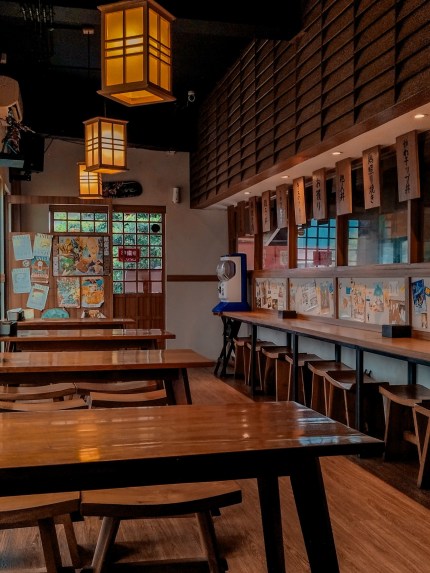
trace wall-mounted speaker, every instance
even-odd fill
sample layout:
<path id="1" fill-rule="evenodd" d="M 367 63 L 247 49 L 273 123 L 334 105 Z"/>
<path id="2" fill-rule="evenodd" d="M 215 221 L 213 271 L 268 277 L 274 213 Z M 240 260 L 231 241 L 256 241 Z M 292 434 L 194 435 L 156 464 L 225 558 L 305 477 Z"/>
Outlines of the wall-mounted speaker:
<path id="1" fill-rule="evenodd" d="M 20 150 L 24 158 L 24 163 L 23 170 L 29 172 L 43 172 L 44 166 L 45 138 L 40 134 L 29 132 L 23 132 L 21 136 L 20 145 Z"/>

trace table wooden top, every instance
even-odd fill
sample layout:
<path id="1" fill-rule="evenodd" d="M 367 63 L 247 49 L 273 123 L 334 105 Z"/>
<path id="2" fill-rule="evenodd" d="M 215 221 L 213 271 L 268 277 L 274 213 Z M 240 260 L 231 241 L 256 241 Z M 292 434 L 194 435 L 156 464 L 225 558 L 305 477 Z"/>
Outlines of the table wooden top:
<path id="1" fill-rule="evenodd" d="M 25 329 L 56 328 L 66 329 L 67 328 L 77 328 L 81 329 L 86 328 L 105 328 L 124 327 L 128 325 L 132 326 L 135 324 L 135 320 L 131 318 L 126 318 L 75 318 L 27 319 L 17 322 L 18 330 Z"/>
<path id="2" fill-rule="evenodd" d="M 381 332 L 357 327 L 331 324 L 309 318 L 297 318 L 293 319 L 283 318 L 257 311 L 226 312 L 222 315 L 239 321 L 264 327 L 311 337 L 330 342 L 361 349 L 366 351 L 385 354 L 394 357 L 410 359 L 425 364 L 430 364 L 430 340 L 419 339 L 412 337 L 395 338 L 383 337 Z"/>
<path id="3" fill-rule="evenodd" d="M 166 349 L 162 350 L 144 349 L 124 349 L 120 350 L 102 350 L 51 352 L 6 352 L 0 354 L 0 377 L 4 374 L 46 372 L 91 372 L 137 370 L 192 368 L 199 367 L 212 367 L 215 362 L 189 349 Z"/>
<path id="4" fill-rule="evenodd" d="M 379 454 L 383 451 L 383 442 L 334 421 L 295 402 L 262 402 L 264 403 L 167 406 L 137 408 L 81 410 L 44 413 L 12 413 L 0 414 L 0 480 L 2 495 L 137 485 L 187 481 L 203 481 L 257 477 L 265 475 L 288 475 L 309 458 L 324 456 L 364 453 Z"/>
<path id="5" fill-rule="evenodd" d="M 158 340 L 175 339 L 176 335 L 166 330 L 160 329 L 104 328 L 64 329 L 53 329 L 19 329 L 16 336 L 0 336 L 0 342 L 16 342 L 20 343 L 41 341 L 45 342 L 74 341 L 79 341 L 83 339 L 86 341 L 95 340 L 128 340 L 132 341 L 149 340 Z"/>

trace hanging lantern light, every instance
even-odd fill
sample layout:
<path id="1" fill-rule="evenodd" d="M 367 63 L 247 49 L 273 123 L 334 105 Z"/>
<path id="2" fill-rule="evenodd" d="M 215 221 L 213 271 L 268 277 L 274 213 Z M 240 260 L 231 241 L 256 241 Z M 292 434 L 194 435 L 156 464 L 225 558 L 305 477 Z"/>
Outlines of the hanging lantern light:
<path id="1" fill-rule="evenodd" d="M 175 18 L 154 0 L 130 0 L 97 7 L 101 11 L 102 19 L 101 29 L 102 43 L 102 88 L 98 93 L 128 106 L 134 106 L 172 101 L 176 99 L 172 94 L 171 45 L 171 23 Z"/>
<path id="2" fill-rule="evenodd" d="M 101 117 L 97 117 L 83 122 L 85 126 L 85 163 L 87 171 L 110 174 L 127 171 L 127 147 L 126 126 L 128 122 L 126 121 Z"/>
<path id="3" fill-rule="evenodd" d="M 82 198 L 96 198 L 102 196 L 102 177 L 100 173 L 94 172 L 90 172 L 86 171 L 86 166 L 85 162 L 78 162 L 79 192 L 79 196 Z"/>

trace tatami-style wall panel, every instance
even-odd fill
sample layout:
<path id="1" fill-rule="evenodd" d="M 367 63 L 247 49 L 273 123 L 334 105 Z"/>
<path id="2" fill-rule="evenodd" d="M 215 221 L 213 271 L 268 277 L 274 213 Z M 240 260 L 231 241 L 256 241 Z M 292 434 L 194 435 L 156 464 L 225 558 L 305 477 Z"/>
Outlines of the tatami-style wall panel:
<path id="1" fill-rule="evenodd" d="M 386 112 L 391 109 L 394 117 L 427 101 L 430 82 L 430 3 L 424 0 L 309 0 L 303 4 L 303 30 L 290 42 L 278 40 L 256 40 L 250 44 L 204 104 L 200 117 L 198 150 L 191 155 L 191 207 L 202 208 L 218 202 L 255 183 L 268 171 L 272 175 L 289 167 L 297 154 L 317 155 L 328 143 L 337 144 L 355 136 L 371 118 L 373 127 L 386 121 Z"/>

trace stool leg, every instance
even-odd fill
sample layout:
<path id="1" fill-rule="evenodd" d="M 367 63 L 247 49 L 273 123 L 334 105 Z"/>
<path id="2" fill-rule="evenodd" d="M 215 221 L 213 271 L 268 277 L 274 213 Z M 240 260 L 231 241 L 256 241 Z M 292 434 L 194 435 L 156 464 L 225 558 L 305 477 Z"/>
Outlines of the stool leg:
<path id="1" fill-rule="evenodd" d="M 225 562 L 220 555 L 216 534 L 212 517 L 210 511 L 203 511 L 196 514 L 198 523 L 201 542 L 205 550 L 209 566 L 210 573 L 224 573 L 227 569 Z"/>
<path id="2" fill-rule="evenodd" d="M 310 404 L 310 408 L 325 415 L 327 411 L 324 387 L 324 378 L 314 373 L 312 374 L 311 389 L 311 400 Z"/>
<path id="3" fill-rule="evenodd" d="M 234 377 L 237 378 L 243 378 L 244 376 L 244 358 L 243 354 L 244 354 L 243 348 L 244 347 L 237 344 L 235 344 L 235 348 L 234 371 Z"/>
<path id="4" fill-rule="evenodd" d="M 414 428 L 413 423 L 411 408 L 398 404 L 391 400 L 387 400 L 387 409 L 385 433 L 384 439 L 385 443 L 384 459 L 389 460 L 404 456 L 412 451 L 411 444 L 403 440 L 403 434 L 405 430 L 410 430 Z"/>
<path id="5" fill-rule="evenodd" d="M 276 401 L 285 401 L 289 400 L 289 388 L 290 368 L 290 364 L 282 358 L 280 359 L 276 359 L 275 374 L 276 397 Z"/>
<path id="6" fill-rule="evenodd" d="M 53 518 L 39 519 L 38 524 L 41 540 L 46 566 L 47 573 L 58 573 L 58 572 L 62 566 L 61 558 L 55 524 Z"/>
<path id="7" fill-rule="evenodd" d="M 103 517 L 102 523 L 91 565 L 92 573 L 101 573 L 108 552 L 115 540 L 119 528 L 120 522 L 119 518 L 107 517 Z"/>
<path id="8" fill-rule="evenodd" d="M 80 555 L 75 532 L 72 520 L 70 514 L 66 514 L 57 520 L 63 524 L 63 525 L 68 547 L 71 559 L 72 564 L 75 569 L 81 568 L 82 566 Z"/>

